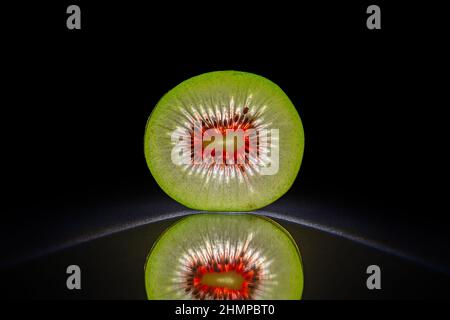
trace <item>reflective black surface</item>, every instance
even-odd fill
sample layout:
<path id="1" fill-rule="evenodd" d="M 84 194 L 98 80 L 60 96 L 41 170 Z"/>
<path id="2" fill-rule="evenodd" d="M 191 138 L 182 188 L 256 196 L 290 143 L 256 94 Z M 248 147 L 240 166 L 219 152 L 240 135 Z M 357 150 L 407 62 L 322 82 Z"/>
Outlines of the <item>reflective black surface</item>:
<path id="1" fill-rule="evenodd" d="M 5 272 L 2 283 L 3 290 L 8 298 L 77 299 L 145 299 L 144 266 L 147 255 L 158 235 L 178 218 L 172 218 L 112 234 L 58 251 L 27 262 Z M 302 254 L 305 282 L 303 299 L 394 299 L 449 298 L 448 288 L 450 281 L 449 277 L 401 257 L 397 257 L 386 251 L 377 249 L 313 228 L 281 220 L 277 220 L 290 232 L 298 244 Z M 68 290 L 66 286 L 66 267 L 73 264 L 80 266 L 82 291 Z M 373 263 L 381 267 L 381 290 L 368 290 L 366 286 L 366 268 Z"/>

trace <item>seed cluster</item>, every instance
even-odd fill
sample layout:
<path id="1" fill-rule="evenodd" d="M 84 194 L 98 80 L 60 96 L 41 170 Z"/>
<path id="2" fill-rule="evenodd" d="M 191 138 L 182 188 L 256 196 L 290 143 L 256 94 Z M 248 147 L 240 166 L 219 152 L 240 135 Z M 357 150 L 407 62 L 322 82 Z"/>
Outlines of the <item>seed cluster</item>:
<path id="1" fill-rule="evenodd" d="M 232 180 L 236 180 L 241 183 L 246 183 L 251 191 L 252 189 L 249 179 L 253 176 L 259 174 L 261 166 L 265 166 L 269 164 L 269 159 L 265 155 L 269 153 L 270 147 L 267 143 L 262 143 L 258 134 L 261 130 L 270 128 L 271 122 L 265 119 L 266 106 L 257 106 L 251 104 L 252 96 L 250 94 L 243 106 L 236 106 L 233 97 L 230 98 L 228 105 L 223 107 L 198 105 L 190 108 L 180 108 L 180 116 L 183 120 L 177 127 L 175 131 L 176 135 L 182 142 L 177 142 L 187 148 L 191 153 L 183 156 L 188 157 L 182 169 L 190 175 L 199 175 L 203 177 L 206 183 L 211 179 L 224 181 L 217 181 L 227 183 Z M 226 155 L 223 149 L 223 161 L 219 163 L 212 161 L 206 161 L 198 164 L 194 160 L 196 157 L 205 158 L 205 149 L 203 144 L 200 154 L 195 153 L 194 143 L 197 136 L 195 131 L 199 123 L 201 124 L 201 133 L 200 137 L 205 138 L 204 133 L 208 130 L 212 129 L 224 135 L 227 129 L 238 130 L 240 129 L 247 133 L 245 137 L 245 143 L 242 149 L 234 150 L 234 155 L 231 156 L 232 161 L 229 161 L 229 155 Z M 249 142 L 250 138 L 256 140 L 256 150 L 252 150 Z M 214 159 L 216 155 L 214 150 L 208 160 Z"/>
<path id="2" fill-rule="evenodd" d="M 205 239 L 203 244 L 190 249 L 180 258 L 181 266 L 176 272 L 177 276 L 174 279 L 175 284 L 183 290 L 189 299 L 210 300 L 210 299 L 221 300 L 249 300 L 257 298 L 264 290 L 270 290 L 271 285 L 275 283 L 273 279 L 276 275 L 270 274 L 268 268 L 271 263 L 259 250 L 255 250 L 251 243 L 253 235 L 250 233 L 245 241 L 238 241 L 234 243 L 228 240 L 218 239 Z M 230 272 L 234 272 L 242 277 L 242 285 L 238 288 L 231 288 L 225 285 L 221 286 L 214 286 L 203 283 L 202 279 L 207 274 L 223 274 Z"/>
<path id="3" fill-rule="evenodd" d="M 228 130 L 236 131 L 239 130 L 246 132 L 253 128 L 254 118 L 247 117 L 248 108 L 245 108 L 243 112 L 243 116 L 235 114 L 235 116 L 230 120 L 226 118 L 219 122 L 216 119 L 212 120 L 206 117 L 206 121 L 202 119 L 198 119 L 198 124 L 202 124 L 198 130 L 195 126 L 191 128 L 191 158 L 193 163 L 196 157 L 200 157 L 204 158 L 205 154 L 205 140 L 209 140 L 212 136 L 209 135 L 209 131 L 219 135 L 225 140 L 227 139 L 226 134 Z M 216 150 L 213 149 L 211 153 L 211 160 L 215 159 L 216 155 L 222 157 L 221 164 L 228 165 L 233 165 L 239 161 L 242 163 L 248 163 L 250 150 L 250 137 L 248 134 L 245 138 L 244 145 L 239 149 L 235 149 L 233 146 L 231 157 L 228 157 L 226 149 L 222 149 L 222 155 L 217 154 Z M 196 154 L 195 144 L 197 143 L 201 146 L 199 154 Z M 243 171 L 243 164 L 236 165 Z M 257 139 L 257 135 L 253 134 L 251 135 Z M 257 144 L 255 148 L 257 152 Z M 196 130 L 200 131 L 197 134 Z"/>

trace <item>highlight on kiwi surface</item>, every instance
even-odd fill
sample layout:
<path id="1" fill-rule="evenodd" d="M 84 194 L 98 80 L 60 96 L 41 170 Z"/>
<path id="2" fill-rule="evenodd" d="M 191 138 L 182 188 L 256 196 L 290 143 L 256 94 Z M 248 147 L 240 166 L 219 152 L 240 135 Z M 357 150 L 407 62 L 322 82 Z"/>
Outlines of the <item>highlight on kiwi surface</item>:
<path id="1" fill-rule="evenodd" d="M 229 214 L 207 213 L 191 215 L 181 219 L 166 230 L 153 246 L 147 258 L 145 269 L 145 284 L 148 299 L 155 300 L 210 300 L 296 300 L 301 299 L 303 288 L 303 270 L 300 252 L 294 240 L 286 230 L 274 221 L 268 218 L 252 214 Z"/>
<path id="2" fill-rule="evenodd" d="M 298 173 L 302 159 L 304 147 L 304 134 L 301 119 L 293 104 L 281 88 L 266 78 L 250 73 L 234 71 L 218 71 L 199 75 L 183 82 L 164 95 L 153 110 L 147 122 L 145 133 L 144 147 L 147 164 L 153 176 L 161 188 L 170 196 L 177 201 L 192 209 L 212 211 L 250 211 L 266 206 L 281 197 L 292 185 Z"/>

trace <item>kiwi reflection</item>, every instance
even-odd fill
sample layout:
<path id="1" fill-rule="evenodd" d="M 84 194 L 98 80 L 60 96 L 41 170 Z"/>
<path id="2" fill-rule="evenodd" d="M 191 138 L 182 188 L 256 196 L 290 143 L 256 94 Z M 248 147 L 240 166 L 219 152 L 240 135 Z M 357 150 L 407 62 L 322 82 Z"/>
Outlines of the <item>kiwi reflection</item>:
<path id="1" fill-rule="evenodd" d="M 268 218 L 252 214 L 203 213 L 188 216 L 178 221 L 166 230 L 155 243 L 148 256 L 145 268 L 145 282 L 148 299 L 252 299 L 300 299 L 303 291 L 303 272 L 300 252 L 295 242 L 288 232 L 276 222 Z"/>

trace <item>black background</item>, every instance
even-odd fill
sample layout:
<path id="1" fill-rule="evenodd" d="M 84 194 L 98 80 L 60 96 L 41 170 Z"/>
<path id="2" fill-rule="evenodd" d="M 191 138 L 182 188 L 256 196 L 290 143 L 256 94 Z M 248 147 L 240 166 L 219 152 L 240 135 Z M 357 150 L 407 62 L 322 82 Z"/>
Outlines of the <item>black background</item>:
<path id="1" fill-rule="evenodd" d="M 82 208 L 143 196 L 155 202 L 171 202 L 149 174 L 143 154 L 143 139 L 145 124 L 152 109 L 162 95 L 183 80 L 208 71 L 232 69 L 251 72 L 267 77 L 279 85 L 295 104 L 304 124 L 306 140 L 303 164 L 295 184 L 281 200 L 291 204 L 305 199 L 353 209 L 341 217 L 350 223 L 356 210 L 359 218 L 385 226 L 406 226 L 406 238 L 416 239 L 415 229 L 421 231 L 421 237 L 439 237 L 440 247 L 435 248 L 445 259 L 449 228 L 444 205 L 447 193 L 446 119 L 443 115 L 446 107 L 446 65 L 445 34 L 438 16 L 439 7 L 419 5 L 377 3 L 382 9 L 382 30 L 367 30 L 365 24 L 367 3 L 335 3 L 275 4 L 222 2 L 215 4 L 162 4 L 75 1 L 82 9 L 82 30 L 67 30 L 65 10 L 70 3 L 42 4 L 21 4 L 4 11 L 3 82 L 1 111 L 3 208 L 1 212 L 3 244 L 11 253 L 26 245 L 27 237 L 8 242 L 8 236 L 26 228 L 37 237 L 49 238 L 82 220 L 89 220 L 91 212 Z M 105 212 L 102 216 L 106 224 L 111 217 Z"/>

